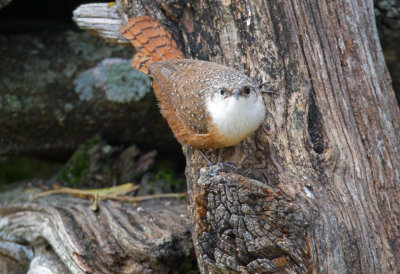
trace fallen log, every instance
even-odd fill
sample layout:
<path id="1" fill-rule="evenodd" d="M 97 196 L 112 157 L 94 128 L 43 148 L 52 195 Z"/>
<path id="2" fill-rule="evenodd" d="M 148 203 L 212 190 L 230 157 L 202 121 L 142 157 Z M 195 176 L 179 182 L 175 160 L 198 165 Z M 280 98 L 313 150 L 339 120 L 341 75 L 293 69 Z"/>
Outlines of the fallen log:
<path id="1" fill-rule="evenodd" d="M 152 200 L 134 204 L 115 201 L 99 201 L 97 211 L 90 210 L 90 201 L 63 195 L 51 195 L 29 202 L 31 195 L 20 189 L 1 193 L 0 216 L 0 259 L 1 273 L 23 273 L 27 270 L 37 273 L 46 269 L 51 273 L 164 273 L 172 271 L 195 269 L 195 257 L 191 238 L 189 218 L 186 203 L 172 199 Z M 17 193 L 22 193 L 19 198 Z M 35 192 L 29 189 L 29 193 Z"/>

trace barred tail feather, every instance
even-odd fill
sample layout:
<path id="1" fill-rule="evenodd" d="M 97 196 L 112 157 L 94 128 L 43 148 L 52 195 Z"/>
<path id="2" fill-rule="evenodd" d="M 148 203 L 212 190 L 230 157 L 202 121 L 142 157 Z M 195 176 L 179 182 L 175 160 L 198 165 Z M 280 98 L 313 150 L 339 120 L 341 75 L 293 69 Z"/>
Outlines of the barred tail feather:
<path id="1" fill-rule="evenodd" d="M 170 33 L 164 29 L 160 23 L 154 19 L 146 15 L 142 15 L 142 16 L 130 19 L 127 24 L 127 25 L 121 28 L 121 32 L 132 44 L 138 51 L 138 53 L 134 55 L 131 65 L 143 73 L 149 74 L 148 66 L 152 63 L 169 59 L 182 59 L 184 56 L 177 46 Z"/>

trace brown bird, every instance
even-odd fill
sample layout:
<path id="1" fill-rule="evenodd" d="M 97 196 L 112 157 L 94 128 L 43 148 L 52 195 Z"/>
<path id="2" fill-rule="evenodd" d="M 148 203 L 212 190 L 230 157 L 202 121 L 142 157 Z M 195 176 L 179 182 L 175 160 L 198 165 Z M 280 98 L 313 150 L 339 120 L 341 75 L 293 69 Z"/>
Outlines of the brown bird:
<path id="1" fill-rule="evenodd" d="M 219 148 L 233 146 L 237 144 L 257 129 L 264 119 L 265 115 L 265 108 L 259 87 L 247 76 L 234 69 L 215 63 L 197 60 L 185 59 L 183 54 L 178 48 L 170 33 L 165 30 L 159 22 L 146 15 L 131 19 L 121 30 L 122 34 L 129 40 L 138 51 L 134 56 L 131 65 L 137 69 L 151 76 L 153 80 L 154 91 L 159 101 L 161 112 L 167 121 L 174 134 L 180 143 L 189 145 L 198 149 Z"/>

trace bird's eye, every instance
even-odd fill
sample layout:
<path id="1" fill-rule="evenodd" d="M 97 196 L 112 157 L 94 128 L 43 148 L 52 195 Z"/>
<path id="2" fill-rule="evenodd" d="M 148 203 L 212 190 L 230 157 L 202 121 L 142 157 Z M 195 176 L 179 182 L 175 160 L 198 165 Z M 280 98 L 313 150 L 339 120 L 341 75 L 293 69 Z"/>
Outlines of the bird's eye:
<path id="1" fill-rule="evenodd" d="M 250 87 L 246 86 L 246 88 L 245 86 L 243 90 L 244 92 L 244 93 L 248 95 L 248 93 L 249 95 L 251 91 Z"/>
<path id="2" fill-rule="evenodd" d="M 221 87 L 220 92 L 220 94 L 223 95 L 225 94 L 224 88 L 223 90 Z"/>

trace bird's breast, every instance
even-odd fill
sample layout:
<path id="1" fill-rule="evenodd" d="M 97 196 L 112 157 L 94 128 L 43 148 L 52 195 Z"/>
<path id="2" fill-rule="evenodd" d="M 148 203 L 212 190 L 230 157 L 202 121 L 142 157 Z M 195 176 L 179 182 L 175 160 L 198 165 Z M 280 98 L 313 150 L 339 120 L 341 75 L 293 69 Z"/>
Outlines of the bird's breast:
<path id="1" fill-rule="evenodd" d="M 253 98 L 244 98 L 242 97 L 238 100 L 233 96 L 224 99 L 216 98 L 207 100 L 206 105 L 207 110 L 211 118 L 212 123 L 224 137 L 226 146 L 233 146 L 237 144 L 257 129 L 264 119 L 265 115 L 265 107 L 261 97 Z"/>

